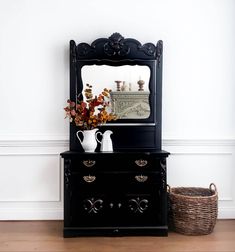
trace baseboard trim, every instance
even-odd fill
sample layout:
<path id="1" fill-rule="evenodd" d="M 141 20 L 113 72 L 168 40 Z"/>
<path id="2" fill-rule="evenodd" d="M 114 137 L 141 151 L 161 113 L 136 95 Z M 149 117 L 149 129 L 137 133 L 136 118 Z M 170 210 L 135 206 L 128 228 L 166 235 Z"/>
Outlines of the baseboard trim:
<path id="1" fill-rule="evenodd" d="M 218 211 L 218 219 L 235 219 L 235 207 L 220 207 Z"/>
<path id="2" fill-rule="evenodd" d="M 0 220 L 63 220 L 63 208 L 45 208 L 47 209 L 24 208 L 18 207 L 20 208 L 6 208 L 1 210 L 0 215 Z M 220 207 L 218 210 L 218 219 L 235 219 L 235 208 L 233 207 Z"/>
<path id="3" fill-rule="evenodd" d="M 0 215 L 0 220 L 62 220 L 63 218 L 63 209 L 61 208 L 50 208 L 44 209 L 36 208 L 38 209 L 32 208 L 23 208 L 19 207 L 19 208 L 6 208 L 1 210 Z"/>

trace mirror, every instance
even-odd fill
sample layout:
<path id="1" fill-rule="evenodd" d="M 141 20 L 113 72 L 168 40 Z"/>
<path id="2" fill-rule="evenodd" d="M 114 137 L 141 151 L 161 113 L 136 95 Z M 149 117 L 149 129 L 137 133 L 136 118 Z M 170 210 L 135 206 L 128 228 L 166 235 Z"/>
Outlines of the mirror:
<path id="1" fill-rule="evenodd" d="M 119 119 L 144 119 L 150 117 L 150 110 L 149 97 L 150 93 L 149 89 L 150 73 L 150 69 L 148 66 L 140 65 L 124 65 L 120 66 L 98 65 L 84 65 L 81 70 L 81 75 L 84 88 L 87 83 L 93 86 L 93 91 L 94 95 L 98 95 L 102 92 L 104 88 L 111 89 L 111 104 L 112 104 L 111 108 L 113 112 L 117 115 Z"/>
<path id="2" fill-rule="evenodd" d="M 92 90 L 94 94 L 100 94 L 104 88 L 112 89 L 112 110 L 118 115 L 120 119 L 106 123 L 100 127 L 102 131 L 109 130 L 114 131 L 113 138 L 116 150 L 136 149 L 140 150 L 147 149 L 161 149 L 161 127 L 162 105 L 162 60 L 163 44 L 161 40 L 154 44 L 149 42 L 143 44 L 139 41 L 133 38 L 125 38 L 119 33 L 114 33 L 109 37 L 97 38 L 90 43 L 82 42 L 77 44 L 74 40 L 70 40 L 70 100 L 74 101 L 78 101 L 85 97 L 79 96 L 86 87 L 86 83 L 93 86 Z M 76 136 L 77 128 L 74 124 L 70 124 L 70 150 L 78 150 L 78 140 Z M 125 80 L 126 88 L 123 87 L 123 91 L 117 91 L 118 87 L 121 89 Z M 131 91 L 129 91 L 129 83 L 131 83 Z M 141 78 L 144 82 L 137 83 Z"/>

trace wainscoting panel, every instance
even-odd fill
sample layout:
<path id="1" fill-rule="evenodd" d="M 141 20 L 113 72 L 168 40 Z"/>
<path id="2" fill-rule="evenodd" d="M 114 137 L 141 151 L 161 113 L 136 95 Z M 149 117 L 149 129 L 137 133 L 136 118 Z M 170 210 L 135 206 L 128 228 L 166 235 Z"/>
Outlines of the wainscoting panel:
<path id="1" fill-rule="evenodd" d="M 21 201 L 28 202 L 46 202 L 50 201 L 52 202 L 61 200 L 60 185 L 60 166 L 59 162 L 60 160 L 58 154 L 42 155 L 13 154 L 9 155 L 1 156 L 0 163 L 0 173 L 5 175 L 0 177 L 0 202 L 8 201 L 9 202 L 17 202 Z"/>
<path id="2" fill-rule="evenodd" d="M 58 153 L 68 150 L 68 140 L 61 140 L 5 140 L 0 142 L 0 220 L 38 220 L 63 219 L 63 163 Z M 171 187 L 180 186 L 185 186 L 208 187 L 211 182 L 215 183 L 217 187 L 219 195 L 219 218 L 235 218 L 235 189 L 233 181 L 235 177 L 235 140 L 170 140 L 163 140 L 163 148 L 171 153 L 168 159 L 168 183 Z"/>
<path id="3" fill-rule="evenodd" d="M 63 169 L 61 159 L 59 153 L 68 150 L 68 140 L 5 140 L 0 142 L 0 175 L 0 220 L 40 220 L 63 219 Z"/>

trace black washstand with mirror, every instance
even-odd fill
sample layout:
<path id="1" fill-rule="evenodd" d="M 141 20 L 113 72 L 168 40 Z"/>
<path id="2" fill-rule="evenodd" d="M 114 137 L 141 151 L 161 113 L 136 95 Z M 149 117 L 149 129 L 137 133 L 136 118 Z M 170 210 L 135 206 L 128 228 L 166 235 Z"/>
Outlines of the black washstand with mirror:
<path id="1" fill-rule="evenodd" d="M 162 109 L 162 74 L 163 44 L 160 39 L 156 45 L 152 43 L 141 44 L 137 39 L 125 38 L 118 33 L 114 33 L 108 38 L 101 38 L 94 40 L 91 44 L 85 43 L 76 44 L 72 39 L 70 43 L 70 99 L 76 101 L 84 97 L 83 93 L 86 83 L 92 84 L 94 93 L 98 93 L 105 87 L 112 90 L 111 95 L 112 109 L 118 116 L 117 120 L 108 123 L 98 128 L 101 132 L 112 130 L 113 152 L 99 152 L 99 145 L 95 152 L 84 152 L 76 136 L 78 129 L 74 124 L 70 123 L 70 150 L 61 154 L 64 160 L 64 237 L 100 235 L 153 235 L 166 236 L 168 232 L 167 219 L 166 161 L 169 153 L 162 150 L 162 131 L 161 127 Z"/>

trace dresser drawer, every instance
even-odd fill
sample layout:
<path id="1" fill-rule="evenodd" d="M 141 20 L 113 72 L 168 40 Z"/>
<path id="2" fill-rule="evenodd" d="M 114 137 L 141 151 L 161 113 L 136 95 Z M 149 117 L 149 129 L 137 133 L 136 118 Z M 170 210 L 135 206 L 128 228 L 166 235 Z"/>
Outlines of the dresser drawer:
<path id="1" fill-rule="evenodd" d="M 155 158 L 151 156 L 147 155 L 140 155 L 140 156 L 124 154 L 120 155 L 122 157 L 112 155 L 90 156 L 86 155 L 86 158 L 75 158 L 71 159 L 71 168 L 72 172 L 81 172 L 104 171 L 134 171 L 138 172 L 153 171 L 160 171 L 161 169 L 162 163 L 161 159 Z"/>
<path id="2" fill-rule="evenodd" d="M 103 172 L 97 171 L 95 172 L 81 172 L 73 173 L 71 177 L 71 185 L 73 190 L 80 191 L 80 193 L 88 192 L 92 191 L 105 192 L 107 193 L 112 192 L 117 194 L 123 191 L 136 192 L 150 192 L 153 188 L 161 186 L 161 177 L 160 173 L 156 172 L 143 172 L 145 173 L 137 172 Z"/>
<path id="3" fill-rule="evenodd" d="M 139 157 L 134 156 L 130 156 L 126 158 L 123 160 L 119 160 L 119 164 L 120 170 L 127 169 L 131 170 L 132 171 L 144 172 L 147 171 L 160 171 L 161 167 L 161 163 L 160 159 L 157 159 L 147 155 L 146 156 L 142 155 L 144 156 L 137 156 Z"/>

